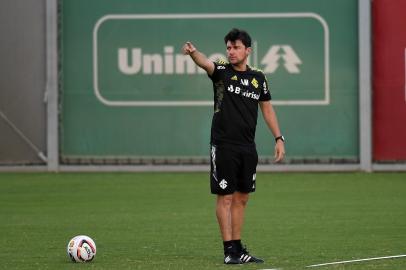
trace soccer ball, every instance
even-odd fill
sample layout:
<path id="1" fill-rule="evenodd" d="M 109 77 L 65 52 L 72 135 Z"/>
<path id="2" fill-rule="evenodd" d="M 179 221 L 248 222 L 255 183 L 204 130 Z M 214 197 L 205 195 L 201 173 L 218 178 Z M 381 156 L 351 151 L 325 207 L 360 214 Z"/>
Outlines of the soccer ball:
<path id="1" fill-rule="evenodd" d="M 73 238 L 68 242 L 67 251 L 68 257 L 74 262 L 89 262 L 93 260 L 96 254 L 96 245 L 94 241 L 88 236 L 84 235 L 80 235 Z"/>

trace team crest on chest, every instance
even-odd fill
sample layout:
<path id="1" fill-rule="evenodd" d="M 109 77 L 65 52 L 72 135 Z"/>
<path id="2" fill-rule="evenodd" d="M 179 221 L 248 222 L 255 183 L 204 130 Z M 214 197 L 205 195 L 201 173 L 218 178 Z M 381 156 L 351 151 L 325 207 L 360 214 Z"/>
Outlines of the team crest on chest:
<path id="1" fill-rule="evenodd" d="M 252 85 L 256 88 L 258 88 L 258 82 L 254 77 L 251 82 Z"/>

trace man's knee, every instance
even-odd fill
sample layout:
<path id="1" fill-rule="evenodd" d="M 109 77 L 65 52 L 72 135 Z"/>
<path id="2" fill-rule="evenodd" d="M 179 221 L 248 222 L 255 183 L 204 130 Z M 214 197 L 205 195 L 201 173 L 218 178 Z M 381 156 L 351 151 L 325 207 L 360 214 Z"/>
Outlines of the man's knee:
<path id="1" fill-rule="evenodd" d="M 217 200 L 217 206 L 219 207 L 226 208 L 230 208 L 233 202 L 233 195 L 218 195 Z"/>
<path id="2" fill-rule="evenodd" d="M 240 205 L 245 207 L 247 204 L 249 199 L 249 195 L 248 193 L 244 193 L 236 192 L 233 197 L 233 204 Z"/>

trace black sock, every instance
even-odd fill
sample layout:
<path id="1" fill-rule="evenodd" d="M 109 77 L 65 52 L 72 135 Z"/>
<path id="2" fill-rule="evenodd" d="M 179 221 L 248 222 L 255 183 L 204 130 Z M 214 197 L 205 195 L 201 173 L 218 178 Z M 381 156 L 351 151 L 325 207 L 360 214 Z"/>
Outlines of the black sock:
<path id="1" fill-rule="evenodd" d="M 242 249 L 242 244 L 240 239 L 236 240 L 233 240 L 231 241 L 233 246 L 234 246 L 234 249 L 238 252 L 240 252 Z"/>
<path id="2" fill-rule="evenodd" d="M 233 250 L 233 242 L 232 240 L 230 241 L 223 241 L 224 252 L 225 254 L 233 252 L 234 248 Z"/>

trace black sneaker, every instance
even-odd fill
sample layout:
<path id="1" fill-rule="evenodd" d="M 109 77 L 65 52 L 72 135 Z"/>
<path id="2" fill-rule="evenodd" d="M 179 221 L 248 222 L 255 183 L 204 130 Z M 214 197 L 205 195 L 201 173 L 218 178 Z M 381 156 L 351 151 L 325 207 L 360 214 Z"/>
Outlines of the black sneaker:
<path id="1" fill-rule="evenodd" d="M 229 254 L 225 254 L 224 260 L 224 264 L 241 264 L 243 263 L 239 256 L 237 254 L 231 253 L 227 253 Z"/>
<path id="2" fill-rule="evenodd" d="M 242 262 L 243 263 L 264 263 L 264 260 L 261 259 L 253 256 L 249 254 L 249 253 L 246 248 L 247 247 L 243 247 L 240 253 L 240 259 Z"/>

